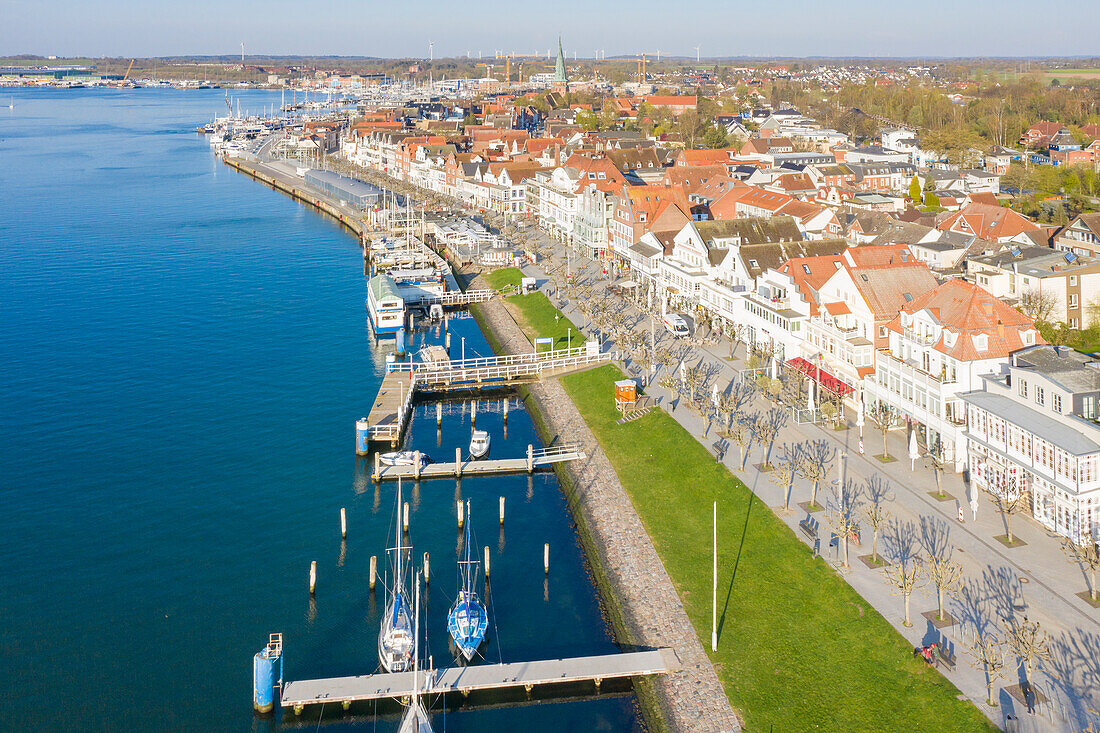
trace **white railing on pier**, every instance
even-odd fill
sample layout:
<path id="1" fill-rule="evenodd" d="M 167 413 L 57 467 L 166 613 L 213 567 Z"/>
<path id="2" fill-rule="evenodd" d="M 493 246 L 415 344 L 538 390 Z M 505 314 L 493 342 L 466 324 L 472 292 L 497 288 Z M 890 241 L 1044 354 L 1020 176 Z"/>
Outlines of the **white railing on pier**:
<path id="1" fill-rule="evenodd" d="M 387 372 L 405 372 L 424 373 L 436 371 L 447 371 L 459 369 L 476 369 L 487 367 L 544 362 L 584 355 L 599 351 L 598 347 L 591 347 L 586 345 L 565 349 L 557 349 L 548 351 L 474 358 L 470 359 L 433 362 L 417 362 L 409 361 L 387 363 Z"/>
<path id="2" fill-rule="evenodd" d="M 490 301 L 498 295 L 497 291 L 490 289 L 482 289 L 478 290 L 458 291 L 450 291 L 437 295 L 426 295 L 415 300 L 409 300 L 408 303 L 416 305 L 430 305 L 439 304 L 445 307 L 450 306 L 465 305 Z"/>

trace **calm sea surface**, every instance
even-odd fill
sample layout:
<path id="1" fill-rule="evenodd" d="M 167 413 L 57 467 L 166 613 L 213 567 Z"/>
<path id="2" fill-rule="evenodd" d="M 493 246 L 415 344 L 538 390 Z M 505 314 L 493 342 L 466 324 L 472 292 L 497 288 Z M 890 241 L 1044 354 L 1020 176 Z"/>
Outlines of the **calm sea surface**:
<path id="1" fill-rule="evenodd" d="M 373 344 L 366 323 L 361 254 L 353 239 L 328 220 L 214 161 L 204 138 L 189 131 L 224 110 L 223 91 L 115 90 L 3 90 L 0 116 L 0 612 L 0 730 L 268 730 L 277 724 L 252 719 L 251 658 L 273 631 L 284 633 L 287 679 L 375 672 L 378 613 L 384 599 L 367 590 L 368 560 L 392 544 L 395 487 L 374 488 L 354 454 L 354 419 L 370 410 L 388 343 Z M 492 552 L 490 662 L 615 652 L 556 480 L 544 475 L 432 482 L 405 491 L 411 505 L 414 554 L 433 558 L 425 628 L 437 667 L 448 659 L 445 615 L 456 590 L 456 497 L 471 499 L 475 542 Z M 606 698 L 549 705 L 443 713 L 436 705 L 435 730 L 635 731 L 639 728 L 633 698 Z M 409 444 L 445 460 L 470 439 L 468 407 L 453 403 L 436 432 L 434 405 L 419 407 Z M 483 404 L 476 423 L 493 433 L 493 456 L 520 456 L 535 438 L 530 419 L 514 402 L 507 425 Z M 455 336 L 465 335 L 467 355 L 491 353 L 472 319 L 453 321 Z M 395 731 L 396 719 L 368 717 L 330 729 Z M 256 92 L 240 95 L 242 109 L 260 110 L 279 96 Z M 309 561 L 320 566 L 316 599 L 307 596 Z M 507 521 L 502 532 L 496 520 L 498 495 L 507 496 Z M 340 544 L 339 507 L 348 507 L 349 538 Z M 551 576 L 543 581 L 542 543 L 551 542 Z"/>

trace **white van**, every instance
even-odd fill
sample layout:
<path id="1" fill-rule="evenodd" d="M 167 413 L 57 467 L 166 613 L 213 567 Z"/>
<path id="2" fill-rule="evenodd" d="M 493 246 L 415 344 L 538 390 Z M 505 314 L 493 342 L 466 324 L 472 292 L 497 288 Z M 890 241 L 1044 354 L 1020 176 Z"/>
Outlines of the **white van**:
<path id="1" fill-rule="evenodd" d="M 668 332 L 676 337 L 688 336 L 690 333 L 687 323 L 683 317 L 677 314 L 668 314 L 663 317 L 662 322 Z"/>

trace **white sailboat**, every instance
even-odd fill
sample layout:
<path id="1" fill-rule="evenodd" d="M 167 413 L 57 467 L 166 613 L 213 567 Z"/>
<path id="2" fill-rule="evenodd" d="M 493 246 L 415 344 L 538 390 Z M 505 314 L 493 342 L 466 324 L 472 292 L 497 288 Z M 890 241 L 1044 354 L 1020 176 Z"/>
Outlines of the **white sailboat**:
<path id="1" fill-rule="evenodd" d="M 420 676 L 418 666 L 418 654 L 414 648 L 413 659 L 413 689 L 408 706 L 399 729 L 399 733 L 433 733 L 428 713 L 420 702 Z M 418 637 L 419 631 L 420 596 L 420 578 L 418 574 L 415 580 L 415 604 L 414 637 Z"/>
<path id="2" fill-rule="evenodd" d="M 466 662 L 470 662 L 478 649 L 484 641 L 488 622 L 487 611 L 476 590 L 476 573 L 474 569 L 478 564 L 476 556 L 471 554 L 471 535 L 470 502 L 466 501 L 465 533 L 465 560 L 459 561 L 460 588 L 456 599 L 448 615 L 448 630 L 456 648 Z"/>
<path id="3" fill-rule="evenodd" d="M 416 654 L 416 636 L 408 602 L 408 595 L 404 577 L 404 551 L 411 548 L 402 545 L 402 524 L 401 520 L 402 502 L 401 483 L 399 479 L 398 485 L 395 521 L 395 546 L 387 551 L 393 551 L 395 558 L 393 587 L 387 589 L 389 595 L 378 638 L 378 650 L 380 662 L 385 670 L 392 673 L 408 671 L 413 665 Z"/>

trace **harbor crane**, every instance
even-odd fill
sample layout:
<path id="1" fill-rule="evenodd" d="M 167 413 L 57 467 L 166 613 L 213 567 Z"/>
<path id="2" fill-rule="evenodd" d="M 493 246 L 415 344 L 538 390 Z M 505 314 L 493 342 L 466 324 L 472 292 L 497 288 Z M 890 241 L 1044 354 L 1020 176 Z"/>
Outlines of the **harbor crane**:
<path id="1" fill-rule="evenodd" d="M 661 49 L 654 52 L 643 52 L 638 55 L 638 68 L 639 82 L 644 83 L 647 77 L 646 66 L 648 62 L 648 56 L 655 56 L 655 61 L 660 62 Z"/>
<path id="2" fill-rule="evenodd" d="M 485 79 L 488 80 L 492 79 L 491 74 L 493 68 L 493 64 L 482 63 L 480 62 L 476 64 L 475 63 L 475 67 L 485 67 Z"/>

